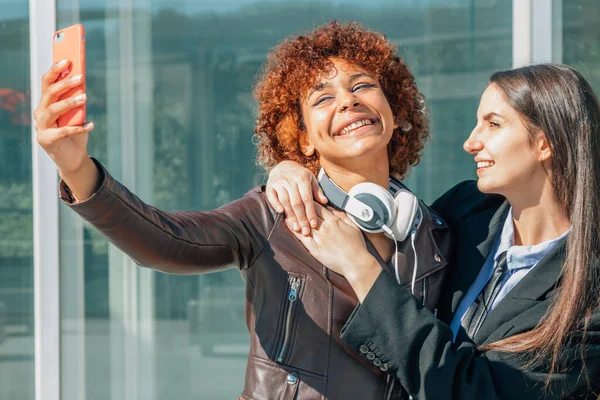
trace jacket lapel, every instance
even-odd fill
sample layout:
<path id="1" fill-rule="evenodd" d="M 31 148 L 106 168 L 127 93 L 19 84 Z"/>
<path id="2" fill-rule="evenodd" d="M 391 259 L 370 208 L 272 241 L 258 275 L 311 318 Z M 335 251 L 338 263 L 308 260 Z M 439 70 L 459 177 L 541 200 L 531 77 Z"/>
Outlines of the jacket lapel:
<path id="1" fill-rule="evenodd" d="M 463 245 L 459 245 L 457 251 L 454 283 L 452 288 L 453 298 L 452 296 L 451 315 L 453 316 L 465 294 L 472 284 L 482 268 L 493 245 L 496 237 L 503 224 L 509 210 L 509 203 L 505 201 L 498 207 L 486 207 L 480 211 L 471 214 L 463 219 L 465 234 Z"/>
<path id="2" fill-rule="evenodd" d="M 504 323 L 512 320 L 545 299 L 546 294 L 553 289 L 558 280 L 565 257 L 566 243 L 566 238 L 559 243 L 525 276 L 490 313 L 482 325 L 479 331 L 474 339 L 475 343 L 485 343 L 496 330 Z M 540 316 L 533 316 L 538 322 Z M 522 322 L 528 323 L 524 319 Z"/>

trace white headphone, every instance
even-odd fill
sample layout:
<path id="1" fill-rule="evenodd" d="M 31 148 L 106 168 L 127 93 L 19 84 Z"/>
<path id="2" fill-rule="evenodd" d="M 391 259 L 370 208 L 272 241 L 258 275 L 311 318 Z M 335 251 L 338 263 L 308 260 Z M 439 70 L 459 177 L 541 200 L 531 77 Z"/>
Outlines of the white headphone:
<path id="1" fill-rule="evenodd" d="M 330 179 L 322 167 L 318 175 L 318 181 L 324 193 L 332 205 L 346 212 L 361 230 L 371 233 L 383 232 L 388 237 L 394 240 L 396 246 L 395 261 L 394 265 L 397 279 L 400 284 L 397 257 L 397 241 L 404 241 L 410 234 L 414 251 L 414 241 L 416 232 L 422 220 L 422 212 L 419 206 L 419 201 L 413 193 L 397 184 L 390 178 L 390 191 L 374 183 L 368 182 L 357 184 L 347 193 Z M 415 251 L 415 264 L 412 283 L 413 293 L 417 267 L 417 255 Z M 393 190 L 394 196 L 389 192 Z"/>

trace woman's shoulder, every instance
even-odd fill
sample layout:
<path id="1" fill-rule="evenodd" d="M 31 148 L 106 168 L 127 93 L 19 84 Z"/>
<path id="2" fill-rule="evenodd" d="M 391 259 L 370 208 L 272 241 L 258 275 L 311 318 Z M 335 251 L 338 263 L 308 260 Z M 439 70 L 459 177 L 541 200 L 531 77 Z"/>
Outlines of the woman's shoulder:
<path id="1" fill-rule="evenodd" d="M 225 212 L 234 215 L 239 218 L 246 220 L 258 227 L 261 227 L 265 230 L 271 230 L 281 216 L 270 205 L 266 197 L 265 190 L 265 185 L 259 185 L 248 190 L 244 196 L 238 199 L 224 205 L 217 209 L 221 212 Z"/>
<path id="2" fill-rule="evenodd" d="M 496 208 L 506 200 L 503 196 L 491 194 L 487 194 L 480 191 L 477 186 L 477 181 L 473 180 L 466 180 L 457 184 L 446 192 L 432 204 L 432 208 L 443 216 L 448 219 L 464 217 L 487 208 Z"/>

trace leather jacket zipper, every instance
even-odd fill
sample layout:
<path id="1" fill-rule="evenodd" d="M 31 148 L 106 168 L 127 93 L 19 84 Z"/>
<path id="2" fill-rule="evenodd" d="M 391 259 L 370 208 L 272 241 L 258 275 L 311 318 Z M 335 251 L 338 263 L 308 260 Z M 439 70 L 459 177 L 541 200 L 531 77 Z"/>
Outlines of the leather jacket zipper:
<path id="1" fill-rule="evenodd" d="M 277 359 L 277 363 L 283 363 L 284 358 L 290 337 L 291 333 L 291 326 L 294 308 L 294 303 L 297 301 L 299 292 L 300 286 L 301 281 L 299 277 L 291 277 L 290 282 L 290 289 L 288 294 L 287 303 L 287 310 L 285 322 L 284 338 Z"/>
<path id="2" fill-rule="evenodd" d="M 395 380 L 391 375 L 388 375 L 388 378 L 390 383 L 388 389 L 387 396 L 386 394 L 385 400 L 392 400 L 392 397 L 394 392 Z"/>

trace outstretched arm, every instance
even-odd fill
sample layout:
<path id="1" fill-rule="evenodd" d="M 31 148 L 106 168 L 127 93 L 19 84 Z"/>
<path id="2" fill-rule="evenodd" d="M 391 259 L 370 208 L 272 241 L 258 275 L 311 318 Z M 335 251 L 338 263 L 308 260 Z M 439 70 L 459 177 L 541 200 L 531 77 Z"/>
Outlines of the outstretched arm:
<path id="1" fill-rule="evenodd" d="M 87 97 L 83 95 L 60 100 L 60 96 L 68 90 L 81 84 L 82 76 L 60 80 L 61 73 L 68 68 L 69 61 L 53 65 L 42 79 L 42 94 L 40 102 L 34 113 L 38 142 L 53 160 L 61 177 L 61 199 L 139 264 L 167 272 L 178 273 L 193 273 L 213 271 L 232 266 L 246 268 L 250 266 L 264 246 L 276 216 L 272 215 L 259 191 L 255 191 L 244 198 L 214 211 L 199 213 L 166 213 L 147 205 L 109 175 L 103 167 L 88 156 L 87 147 L 89 133 L 93 128 L 93 124 L 89 123 L 79 126 L 58 126 L 58 117 L 73 108 L 85 103 Z"/>

